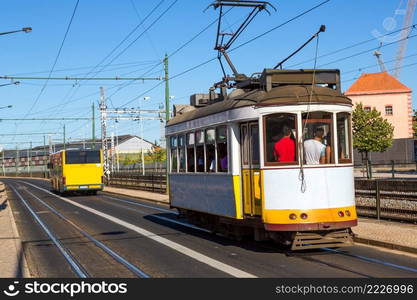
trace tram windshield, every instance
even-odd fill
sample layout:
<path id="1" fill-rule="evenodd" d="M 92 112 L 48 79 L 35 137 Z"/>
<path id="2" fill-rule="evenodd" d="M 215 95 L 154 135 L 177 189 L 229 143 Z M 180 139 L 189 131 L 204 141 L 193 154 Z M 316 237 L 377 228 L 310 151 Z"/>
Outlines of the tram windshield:
<path id="1" fill-rule="evenodd" d="M 302 113 L 302 117 L 304 148 L 304 163 L 308 165 L 325 164 L 335 163 L 334 162 L 333 132 L 332 127 L 333 122 L 332 113 L 328 112 L 315 111 L 315 112 Z"/>
<path id="2" fill-rule="evenodd" d="M 265 117 L 265 140 L 266 144 L 265 151 L 265 162 L 270 165 L 279 164 L 293 164 L 297 163 L 297 151 L 296 142 L 297 138 L 296 121 L 297 119 L 295 114 L 281 113 L 279 114 L 269 115 Z"/>
<path id="3" fill-rule="evenodd" d="M 100 163 L 100 151 L 88 150 L 84 151 L 66 151 L 65 156 L 65 160 L 66 164 L 83 164 Z"/>

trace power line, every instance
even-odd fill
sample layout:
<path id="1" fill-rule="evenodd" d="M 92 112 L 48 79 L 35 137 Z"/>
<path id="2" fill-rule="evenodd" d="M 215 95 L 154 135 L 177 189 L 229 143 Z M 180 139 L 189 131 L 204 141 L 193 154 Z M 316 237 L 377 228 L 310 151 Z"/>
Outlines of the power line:
<path id="1" fill-rule="evenodd" d="M 161 0 L 147 15 L 122 41 L 115 47 L 95 66 L 88 72 L 86 76 L 90 75 L 97 68 L 109 58 L 127 39 L 146 21 L 162 4 L 165 0 Z M 74 90 L 70 89 L 68 92 L 60 102 L 60 103 L 64 102 L 65 100 L 69 98 L 69 100 L 65 102 L 64 106 L 61 104 L 61 110 L 67 103 L 71 102 L 72 98 L 74 97 L 78 90 L 81 85 L 78 82 L 78 87 Z M 102 68 L 98 71 L 97 71 L 91 76 L 93 77 L 102 71 L 114 61 L 113 59 L 111 62 L 107 64 Z M 72 90 L 72 96 L 71 94 L 70 96 L 71 92 Z"/>
<path id="2" fill-rule="evenodd" d="M 55 67 L 61 52 L 66 39 L 70 28 L 77 9 L 79 2 L 79 0 L 77 0 L 75 7 L 74 7 L 72 15 L 70 21 L 68 25 L 59 49 L 52 67 L 46 80 L 40 92 L 32 105 L 29 110 L 25 115 L 25 117 L 30 113 L 35 106 L 39 100 L 45 89 L 49 80 L 48 78 L 50 78 Z"/>
<path id="3" fill-rule="evenodd" d="M 306 10 L 299 14 L 288 20 L 253 38 L 231 49 L 229 53 L 250 43 L 283 26 L 301 17 L 314 10 L 331 1 L 332 0 L 326 0 L 311 8 Z M 207 60 L 197 65 L 187 69 L 171 77 L 170 80 L 174 79 L 194 70 L 203 66 L 217 59 L 217 56 Z M 150 89 L 122 105 L 123 106 L 127 105 L 138 99 L 147 93 L 155 89 L 160 86 L 164 82 L 160 82 Z"/>
<path id="4" fill-rule="evenodd" d="M 376 40 L 376 39 L 392 35 L 410 27 L 415 28 L 417 25 L 417 23 L 407 27 L 405 27 L 395 31 L 376 37 L 359 42 L 352 45 L 347 46 L 333 51 L 322 55 L 318 57 L 319 59 L 333 55 L 344 51 L 347 50 L 357 47 Z M 287 68 L 292 68 L 300 65 L 314 61 L 314 57 L 313 59 L 306 60 L 302 62 L 291 65 Z"/>
<path id="5" fill-rule="evenodd" d="M 410 39 L 416 37 L 417 35 L 417 34 L 415 34 L 399 40 L 376 47 L 362 51 L 356 53 L 348 56 L 337 59 L 327 63 L 323 64 L 318 67 L 322 68 L 321 67 L 336 63 L 342 61 L 358 56 L 363 54 L 368 53 L 372 51 L 398 43 L 406 39 Z"/>

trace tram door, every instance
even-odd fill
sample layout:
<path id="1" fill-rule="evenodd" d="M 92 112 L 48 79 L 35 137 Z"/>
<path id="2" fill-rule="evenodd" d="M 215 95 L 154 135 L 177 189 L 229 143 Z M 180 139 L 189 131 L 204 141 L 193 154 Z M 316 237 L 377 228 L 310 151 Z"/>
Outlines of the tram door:
<path id="1" fill-rule="evenodd" d="M 245 123 L 241 124 L 241 134 L 242 174 L 243 206 L 244 214 L 253 216 L 256 215 L 261 215 L 262 211 L 261 178 L 259 151 L 259 128 L 258 123 L 251 122 L 253 123 Z"/>

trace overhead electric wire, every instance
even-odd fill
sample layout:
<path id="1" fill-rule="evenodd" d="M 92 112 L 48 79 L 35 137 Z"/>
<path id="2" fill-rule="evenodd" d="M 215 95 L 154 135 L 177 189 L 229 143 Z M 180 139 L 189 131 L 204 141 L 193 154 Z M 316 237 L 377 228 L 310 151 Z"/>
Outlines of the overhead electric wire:
<path id="1" fill-rule="evenodd" d="M 278 25 L 270 29 L 263 33 L 258 35 L 251 39 L 231 49 L 227 52 L 231 52 L 240 48 L 270 33 L 275 30 L 280 28 L 289 23 L 297 19 L 318 8 L 331 1 L 332 0 L 326 0 L 316 5 L 309 9 L 304 11 L 297 15 Z M 203 66 L 217 59 L 218 56 L 214 57 L 187 69 L 169 78 L 171 80 L 179 77 L 185 74 Z M 163 84 L 163 82 L 159 82 L 155 86 L 129 101 L 122 105 L 123 106 L 127 105 L 134 101 Z"/>
<path id="2" fill-rule="evenodd" d="M 380 49 L 384 47 L 390 46 L 400 42 L 404 40 L 413 38 L 417 36 L 417 34 L 413 35 L 411 35 L 405 38 L 389 43 L 385 44 L 362 51 L 356 53 L 348 56 L 337 59 L 327 63 L 323 64 L 318 67 L 322 68 L 321 67 L 336 63 L 342 61 L 364 54 L 369 53 L 372 51 Z"/>
<path id="3" fill-rule="evenodd" d="M 319 59 L 333 55 L 356 47 L 359 46 L 363 45 L 370 42 L 374 41 L 383 37 L 389 36 L 411 27 L 416 29 L 417 23 L 410 26 L 399 29 L 383 35 L 369 39 L 341 48 L 328 53 L 324 54 L 319 57 Z M 313 59 L 306 60 L 289 66 L 289 68 L 292 68 L 300 65 L 314 61 L 314 57 Z"/>
<path id="4" fill-rule="evenodd" d="M 147 15 L 128 35 L 115 47 L 111 50 L 109 54 L 104 57 L 99 63 L 88 72 L 86 76 L 90 75 L 97 68 L 113 54 L 131 35 L 150 17 L 162 4 L 165 0 L 161 0 Z M 74 97 L 78 90 L 82 81 L 80 81 L 78 86 L 76 90 L 74 90 L 70 89 L 66 95 L 64 97 L 61 102 L 61 110 L 67 103 L 71 102 L 72 98 Z M 108 63 L 98 71 L 96 71 L 92 77 L 93 77 L 102 71 L 114 61 L 114 58 L 112 61 Z M 66 101 L 64 106 L 62 102 Z M 69 98 L 68 102 L 65 100 Z"/>
<path id="5" fill-rule="evenodd" d="M 77 0 L 76 4 L 73 10 L 71 18 L 68 25 L 59 49 L 54 61 L 53 65 L 49 73 L 48 77 L 50 78 L 53 72 L 58 60 L 65 42 L 69 31 L 71 27 L 75 14 L 77 10 L 78 6 L 80 0 Z M 47 85 L 49 80 L 47 79 L 44 84 L 40 92 L 36 98 L 34 102 L 28 111 L 25 115 L 24 118 L 29 114 L 36 105 L 37 104 Z"/>

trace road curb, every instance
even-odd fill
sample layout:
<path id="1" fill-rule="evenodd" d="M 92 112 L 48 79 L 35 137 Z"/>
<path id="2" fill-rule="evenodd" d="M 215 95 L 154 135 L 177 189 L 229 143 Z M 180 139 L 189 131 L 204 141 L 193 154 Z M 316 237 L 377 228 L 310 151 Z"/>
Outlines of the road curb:
<path id="1" fill-rule="evenodd" d="M 101 193 L 106 193 L 114 195 L 120 195 L 125 197 L 129 197 L 134 199 L 143 200 L 154 203 L 165 205 L 169 206 L 169 200 L 168 202 L 156 200 L 155 199 L 142 197 L 129 195 L 124 194 L 115 192 L 107 191 L 101 191 Z"/>
<path id="2" fill-rule="evenodd" d="M 363 238 L 356 236 L 354 238 L 354 242 L 358 243 L 363 244 L 385 248 L 392 250 L 396 250 L 410 253 L 415 254 L 417 254 L 417 248 L 410 247 L 381 241 Z"/>
<path id="3" fill-rule="evenodd" d="M 0 193 L 2 200 L 6 200 L 9 204 L 7 208 L 13 234 L 13 236 L 17 237 L 14 241 L 16 251 L 16 255 L 18 255 L 18 253 L 22 253 L 21 259 L 22 261 L 22 277 L 25 278 L 30 278 L 32 277 L 29 271 L 28 265 L 25 256 L 23 252 L 23 246 L 22 241 L 19 234 L 16 223 L 13 213 L 12 206 L 11 202 L 8 201 L 7 200 L 7 194 L 6 185 L 2 182 L 0 180 Z"/>

